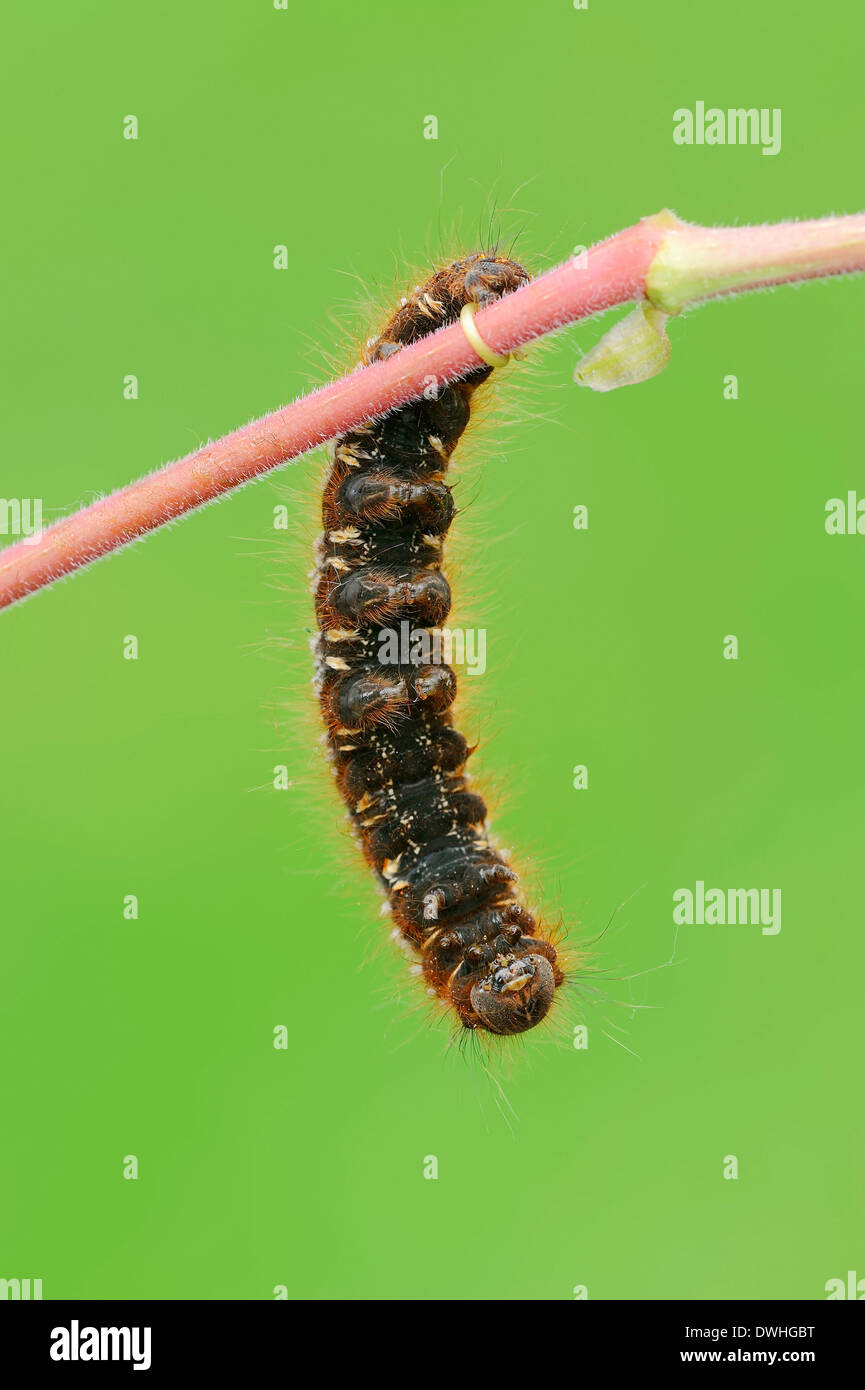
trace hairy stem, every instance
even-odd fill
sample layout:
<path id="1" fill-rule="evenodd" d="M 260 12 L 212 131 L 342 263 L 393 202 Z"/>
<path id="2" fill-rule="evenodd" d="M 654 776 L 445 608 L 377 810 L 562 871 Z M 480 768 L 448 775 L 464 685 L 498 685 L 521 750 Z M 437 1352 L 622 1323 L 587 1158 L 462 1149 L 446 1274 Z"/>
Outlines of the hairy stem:
<path id="1" fill-rule="evenodd" d="M 36 536 L 23 538 L 0 552 L 0 607 L 7 606 L 142 535 L 296 457 L 332 437 L 421 396 L 432 380 L 442 385 L 478 366 L 480 361 L 460 325 L 454 323 L 385 360 L 359 370 L 184 457 L 57 522 Z M 495 352 L 505 354 L 541 336 L 620 304 L 643 300 L 670 315 L 708 298 L 803 279 L 865 270 L 865 214 L 768 226 L 713 229 L 691 226 L 666 211 L 642 221 L 542 275 L 521 290 L 477 312 L 476 325 L 481 337 Z"/>

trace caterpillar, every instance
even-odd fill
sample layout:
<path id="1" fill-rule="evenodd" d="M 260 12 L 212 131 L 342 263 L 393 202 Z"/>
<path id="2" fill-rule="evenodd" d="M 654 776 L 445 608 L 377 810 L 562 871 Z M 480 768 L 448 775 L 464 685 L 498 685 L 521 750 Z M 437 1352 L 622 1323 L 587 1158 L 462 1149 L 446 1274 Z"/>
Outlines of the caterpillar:
<path id="1" fill-rule="evenodd" d="M 546 1018 L 565 975 L 555 946 L 517 895 L 517 876 L 487 836 L 487 805 L 468 783 L 466 763 L 473 750 L 453 725 L 451 713 L 457 682 L 452 668 L 422 658 L 383 665 L 379 640 L 384 626 L 409 622 L 413 633 L 434 633 L 449 615 L 452 594 L 442 570 L 443 543 L 457 510 L 445 479 L 450 459 L 469 421 L 473 395 L 493 371 L 485 365 L 376 421 L 342 435 L 332 443 L 322 499 L 323 533 L 317 544 L 314 594 L 319 633 L 315 641 L 316 683 L 332 770 L 358 840 L 389 901 L 397 933 L 417 952 L 428 989 L 455 1012 L 462 1028 L 503 1035 L 524 1032 Z M 515 261 L 478 253 L 439 268 L 426 283 L 414 289 L 363 352 L 363 364 L 383 359 L 437 328 L 455 321 L 466 304 L 483 306 L 529 282 L 528 273 Z"/>

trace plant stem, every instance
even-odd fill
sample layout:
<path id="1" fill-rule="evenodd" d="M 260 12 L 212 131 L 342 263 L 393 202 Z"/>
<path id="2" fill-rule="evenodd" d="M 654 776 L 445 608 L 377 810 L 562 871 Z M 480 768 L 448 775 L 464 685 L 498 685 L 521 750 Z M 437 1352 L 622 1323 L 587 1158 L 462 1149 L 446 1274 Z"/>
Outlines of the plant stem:
<path id="1" fill-rule="evenodd" d="M 359 370 L 182 458 L 57 522 L 37 536 L 25 538 L 0 551 L 0 608 L 5 607 L 163 524 L 242 485 L 335 436 L 421 396 L 432 378 L 441 385 L 480 365 L 460 325 L 455 323 L 379 362 Z M 808 278 L 865 270 L 865 215 L 756 227 L 713 229 L 690 226 L 666 212 L 644 220 L 537 278 L 521 290 L 477 312 L 476 325 L 483 339 L 497 353 L 506 353 L 548 333 L 623 303 L 647 300 L 669 315 L 709 297 Z"/>

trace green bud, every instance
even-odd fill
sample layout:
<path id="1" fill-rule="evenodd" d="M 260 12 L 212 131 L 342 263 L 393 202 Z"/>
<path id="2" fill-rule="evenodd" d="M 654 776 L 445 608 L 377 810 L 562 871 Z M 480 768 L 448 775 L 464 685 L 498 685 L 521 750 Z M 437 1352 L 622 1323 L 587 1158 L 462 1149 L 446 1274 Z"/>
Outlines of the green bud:
<path id="1" fill-rule="evenodd" d="M 666 332 L 667 314 L 644 301 L 610 330 L 577 364 L 573 378 L 578 384 L 600 392 L 604 392 L 645 381 L 659 374 L 668 363 L 672 346 Z"/>

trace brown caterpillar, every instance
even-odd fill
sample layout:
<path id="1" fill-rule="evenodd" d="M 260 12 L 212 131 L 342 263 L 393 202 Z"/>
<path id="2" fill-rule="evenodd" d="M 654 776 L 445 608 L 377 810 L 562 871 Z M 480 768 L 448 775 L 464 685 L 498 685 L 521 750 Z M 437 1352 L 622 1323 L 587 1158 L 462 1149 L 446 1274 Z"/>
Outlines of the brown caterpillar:
<path id="1" fill-rule="evenodd" d="M 466 762 L 472 750 L 453 726 L 449 710 L 457 691 L 455 673 L 444 664 L 381 664 L 379 630 L 408 621 L 415 632 L 439 628 L 450 612 L 451 592 L 441 569 L 443 540 L 456 513 L 451 491 L 444 480 L 450 458 L 468 422 L 473 394 L 493 370 L 485 365 L 423 399 L 336 439 L 324 488 L 315 595 L 319 634 L 316 646 L 316 682 L 336 778 L 366 856 L 383 885 L 401 936 L 418 950 L 426 982 L 445 1005 L 453 1005 L 464 1028 L 511 1035 L 531 1028 L 546 1016 L 564 976 L 553 942 L 517 898 L 517 877 L 486 836 L 486 803 L 467 785 Z M 443 267 L 406 299 L 362 355 L 365 364 L 380 359 L 457 318 L 466 302 L 482 306 L 528 282 L 529 276 L 517 262 L 476 254 Z"/>

